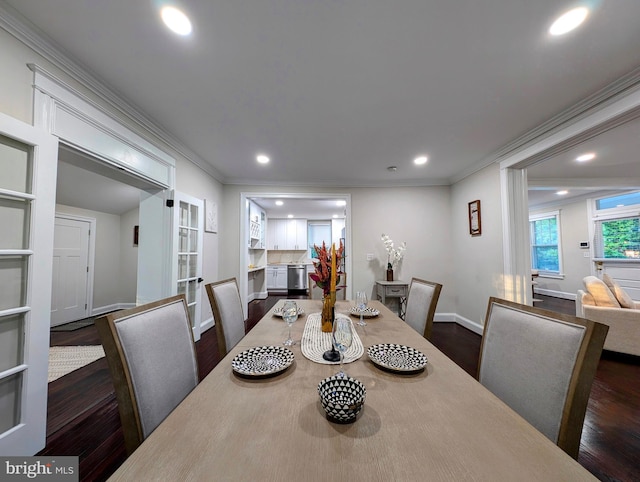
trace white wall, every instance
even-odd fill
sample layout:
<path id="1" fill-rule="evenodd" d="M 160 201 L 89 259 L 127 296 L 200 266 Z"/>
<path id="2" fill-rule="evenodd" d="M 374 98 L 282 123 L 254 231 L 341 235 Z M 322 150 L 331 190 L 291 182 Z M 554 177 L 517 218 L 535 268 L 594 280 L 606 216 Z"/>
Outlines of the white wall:
<path id="1" fill-rule="evenodd" d="M 222 237 L 220 268 L 220 277 L 247 276 L 246 272 L 239 273 L 239 251 L 245 247 L 240 241 L 240 197 L 242 192 L 261 193 L 305 193 L 314 192 L 351 194 L 352 271 L 349 275 L 349 284 L 353 290 L 366 290 L 373 295 L 375 280 L 384 279 L 386 267 L 386 253 L 380 237 L 382 233 L 388 234 L 397 242 L 406 241 L 408 245 L 405 258 L 396 273 L 396 278 L 410 281 L 412 276 L 439 282 L 444 285 L 437 311 L 439 313 L 450 313 L 455 310 L 452 268 L 453 261 L 450 222 L 450 188 L 442 186 L 407 188 L 308 188 L 289 187 L 280 190 L 273 187 L 224 185 L 222 220 L 224 225 Z M 374 261 L 366 261 L 366 253 L 374 253 Z"/>
<path id="2" fill-rule="evenodd" d="M 454 301 L 456 312 L 461 321 L 467 320 L 477 325 L 483 325 L 489 296 L 504 296 L 503 279 L 504 264 L 503 259 L 502 223 L 499 164 L 493 164 L 470 176 L 452 186 L 451 206 L 452 228 L 453 262 L 450 269 L 453 273 L 455 286 Z M 468 203 L 475 200 L 481 200 L 481 219 L 482 235 L 473 237 L 469 234 L 468 211 Z"/>
<path id="3" fill-rule="evenodd" d="M 583 201 L 530 210 L 530 215 L 560 210 L 561 249 L 563 264 L 564 279 L 556 279 L 540 277 L 537 280 L 538 284 L 536 288 L 545 294 L 574 300 L 578 289 L 583 289 L 582 279 L 591 274 L 591 257 L 584 257 L 584 253 L 590 254 L 590 249 L 580 249 L 579 242 L 589 241 L 587 207 L 587 201 Z"/>
<path id="4" fill-rule="evenodd" d="M 135 304 L 136 299 L 137 285 L 138 247 L 133 245 L 134 237 L 134 226 L 139 225 L 139 209 L 137 208 L 125 213 L 120 216 L 121 233 L 120 240 L 120 277 L 119 286 L 120 290 L 119 294 L 121 303 L 131 303 Z"/>

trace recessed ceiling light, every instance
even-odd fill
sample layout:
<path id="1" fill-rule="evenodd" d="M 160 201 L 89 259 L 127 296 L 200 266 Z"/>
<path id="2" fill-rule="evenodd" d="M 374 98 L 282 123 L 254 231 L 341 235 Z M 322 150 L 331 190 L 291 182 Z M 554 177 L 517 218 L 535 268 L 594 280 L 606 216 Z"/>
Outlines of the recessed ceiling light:
<path id="1" fill-rule="evenodd" d="M 581 162 L 583 162 L 591 160 L 595 158 L 596 157 L 595 153 L 588 153 L 581 155 L 576 158 L 576 161 Z"/>
<path id="2" fill-rule="evenodd" d="M 414 164 L 419 165 L 423 165 L 427 163 L 428 159 L 428 157 L 426 156 L 420 156 L 414 159 Z"/>
<path id="3" fill-rule="evenodd" d="M 554 22 L 549 29 L 549 33 L 554 36 L 566 34 L 579 26 L 585 20 L 588 15 L 589 11 L 586 7 L 579 7 L 566 12 L 557 19 Z"/>
<path id="4" fill-rule="evenodd" d="M 292 218 L 295 216 L 292 214 L 288 214 L 287 218 L 288 216 L 288 218 Z"/>
<path id="5" fill-rule="evenodd" d="M 161 17 L 166 26 L 175 33 L 182 36 L 186 36 L 192 33 L 192 26 L 190 20 L 183 12 L 176 8 L 171 6 L 166 6 L 161 9 Z"/>
<path id="6" fill-rule="evenodd" d="M 338 214 L 334 214 L 332 217 L 335 219 L 339 217 L 339 215 Z"/>
<path id="7" fill-rule="evenodd" d="M 344 200 L 338 200 L 336 203 L 337 206 L 346 206 L 346 201 Z"/>
<path id="8" fill-rule="evenodd" d="M 278 206 L 282 206 L 284 204 L 282 200 L 276 200 L 275 203 Z"/>
<path id="9" fill-rule="evenodd" d="M 266 155 L 260 154 L 256 156 L 257 163 L 258 162 L 262 164 L 266 164 L 270 162 L 270 159 Z"/>
<path id="10" fill-rule="evenodd" d="M 568 194 L 568 191 L 566 190 L 561 190 L 556 192 L 557 195 L 564 195 Z"/>

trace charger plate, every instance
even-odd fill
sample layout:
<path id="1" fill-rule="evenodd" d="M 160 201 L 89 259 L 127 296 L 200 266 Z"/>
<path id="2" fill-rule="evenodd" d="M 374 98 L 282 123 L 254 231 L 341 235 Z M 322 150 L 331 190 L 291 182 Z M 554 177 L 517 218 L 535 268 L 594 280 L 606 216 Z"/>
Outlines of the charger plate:
<path id="1" fill-rule="evenodd" d="M 368 348 L 367 353 L 372 362 L 376 365 L 390 371 L 404 373 L 416 372 L 424 369 L 427 363 L 427 357 L 419 351 L 407 346 L 395 344 L 377 344 Z"/>
<path id="2" fill-rule="evenodd" d="M 240 353 L 234 357 L 231 363 L 232 369 L 235 373 L 248 377 L 261 377 L 274 375 L 288 368 L 294 362 L 294 355 L 292 351 L 285 347 L 277 346 L 261 346 L 248 349 Z"/>

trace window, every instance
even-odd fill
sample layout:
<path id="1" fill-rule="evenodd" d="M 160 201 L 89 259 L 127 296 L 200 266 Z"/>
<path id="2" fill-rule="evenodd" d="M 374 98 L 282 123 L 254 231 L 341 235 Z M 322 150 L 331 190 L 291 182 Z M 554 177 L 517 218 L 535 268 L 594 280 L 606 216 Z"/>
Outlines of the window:
<path id="1" fill-rule="evenodd" d="M 640 259 L 640 216 L 638 212 L 640 205 L 640 191 L 597 199 L 595 203 L 595 257 L 609 259 Z"/>
<path id="2" fill-rule="evenodd" d="M 547 274 L 556 275 L 560 275 L 562 271 L 560 224 L 559 210 L 554 212 L 538 214 L 530 217 L 530 236 L 532 268 L 538 270 L 541 275 Z"/>
<path id="3" fill-rule="evenodd" d="M 332 237 L 331 236 L 331 221 L 308 221 L 308 234 L 309 254 L 309 258 L 318 258 L 313 247 L 314 244 L 321 248 L 323 241 L 330 247 Z"/>

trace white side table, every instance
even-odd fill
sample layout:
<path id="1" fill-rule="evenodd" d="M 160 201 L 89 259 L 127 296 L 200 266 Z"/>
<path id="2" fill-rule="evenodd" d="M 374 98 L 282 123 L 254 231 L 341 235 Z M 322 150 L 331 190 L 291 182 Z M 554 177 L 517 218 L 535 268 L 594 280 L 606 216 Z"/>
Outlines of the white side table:
<path id="1" fill-rule="evenodd" d="M 400 280 L 389 281 L 381 280 L 376 281 L 376 291 L 377 297 L 382 303 L 386 305 L 386 298 L 397 299 L 398 305 L 398 314 L 403 321 L 404 319 L 406 307 L 406 302 L 409 287 L 408 283 Z"/>

